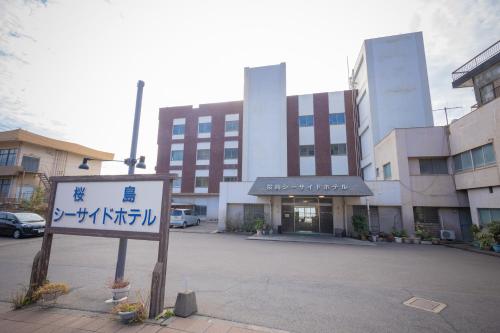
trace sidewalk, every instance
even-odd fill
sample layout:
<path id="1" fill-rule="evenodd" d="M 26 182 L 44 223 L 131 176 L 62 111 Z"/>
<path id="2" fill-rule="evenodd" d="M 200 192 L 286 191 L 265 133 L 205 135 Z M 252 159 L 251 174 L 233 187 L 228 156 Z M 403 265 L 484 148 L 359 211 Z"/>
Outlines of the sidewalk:
<path id="1" fill-rule="evenodd" d="M 97 313 L 57 308 L 43 308 L 36 305 L 27 307 L 24 309 L 12 311 L 10 303 L 0 302 L 0 333 L 73 333 L 97 332 L 104 333 L 221 333 L 288 333 L 284 331 L 243 324 L 197 315 L 187 318 L 173 317 L 167 320 L 149 320 L 142 324 L 125 325 L 118 321 L 115 316 L 109 314 Z"/>
<path id="2" fill-rule="evenodd" d="M 349 245 L 372 246 L 376 246 L 376 243 L 371 242 L 367 241 L 363 241 L 347 237 L 335 237 L 328 235 L 311 235 L 289 234 L 275 234 L 271 235 L 253 235 L 247 238 L 249 240 L 271 241 L 290 242 L 311 243 L 332 244 Z"/>

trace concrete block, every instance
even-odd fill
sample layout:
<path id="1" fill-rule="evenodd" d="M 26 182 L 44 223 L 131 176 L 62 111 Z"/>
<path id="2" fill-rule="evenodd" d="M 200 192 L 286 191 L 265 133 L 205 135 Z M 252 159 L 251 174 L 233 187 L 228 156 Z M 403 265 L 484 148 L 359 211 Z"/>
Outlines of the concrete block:
<path id="1" fill-rule="evenodd" d="M 174 312 L 176 316 L 183 317 L 187 317 L 197 312 L 197 306 L 195 292 L 193 291 L 186 291 L 184 292 L 179 292 L 176 300 Z"/>

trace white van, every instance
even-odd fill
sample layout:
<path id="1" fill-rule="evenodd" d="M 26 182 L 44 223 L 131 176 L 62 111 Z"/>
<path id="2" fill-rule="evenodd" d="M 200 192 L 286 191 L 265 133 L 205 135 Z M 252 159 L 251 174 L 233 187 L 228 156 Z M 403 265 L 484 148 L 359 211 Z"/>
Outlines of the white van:
<path id="1" fill-rule="evenodd" d="M 198 225 L 200 224 L 200 220 L 198 216 L 190 209 L 172 209 L 170 215 L 170 227 L 174 227 L 176 226 L 180 227 L 185 228 L 190 225 Z"/>

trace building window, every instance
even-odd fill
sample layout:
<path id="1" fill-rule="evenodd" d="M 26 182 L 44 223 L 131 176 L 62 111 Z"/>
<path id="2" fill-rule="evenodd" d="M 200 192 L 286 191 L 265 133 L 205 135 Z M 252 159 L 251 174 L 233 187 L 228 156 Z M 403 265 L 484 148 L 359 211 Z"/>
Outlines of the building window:
<path id="1" fill-rule="evenodd" d="M 210 149 L 198 149 L 197 152 L 197 160 L 209 160 L 210 158 Z"/>
<path id="2" fill-rule="evenodd" d="M 204 176 L 197 176 L 195 179 L 195 187 L 200 188 L 208 188 L 209 178 Z"/>
<path id="3" fill-rule="evenodd" d="M 419 159 L 420 170 L 420 174 L 424 175 L 433 174 L 448 174 L 447 162 L 446 158 L 435 158 L 433 159 Z"/>
<path id="4" fill-rule="evenodd" d="M 300 148 L 300 156 L 303 157 L 314 156 L 314 145 L 301 145 Z"/>
<path id="5" fill-rule="evenodd" d="M 313 115 L 303 115 L 305 116 L 300 116 L 298 117 L 298 121 L 299 127 L 309 127 L 314 126 L 314 120 Z"/>
<path id="6" fill-rule="evenodd" d="M 211 122 L 207 122 L 205 123 L 199 123 L 198 126 L 198 133 L 209 133 L 211 132 L 211 128 L 212 126 Z"/>
<path id="7" fill-rule="evenodd" d="M 10 179 L 6 178 L 0 178 L 0 198 L 4 198 L 8 197 L 10 186 Z"/>
<path id="8" fill-rule="evenodd" d="M 23 162 L 21 162 L 24 169 L 24 171 L 29 172 L 36 173 L 39 171 L 39 167 L 40 159 L 38 158 L 26 156 L 23 156 L 22 161 Z"/>
<path id="9" fill-rule="evenodd" d="M 490 143 L 483 146 L 478 147 L 472 150 L 469 150 L 453 156 L 454 162 L 455 172 L 464 171 L 479 168 L 490 165 L 495 164 L 496 160 L 494 152 L 493 145 Z"/>
<path id="10" fill-rule="evenodd" d="M 391 163 L 386 163 L 388 164 L 383 165 L 383 168 L 384 180 L 387 180 L 392 178 Z"/>
<path id="11" fill-rule="evenodd" d="M 481 104 L 485 104 L 495 99 L 496 98 L 500 97 L 500 79 L 498 79 L 486 85 L 481 88 L 480 89 Z"/>
<path id="12" fill-rule="evenodd" d="M 177 178 L 173 180 L 173 188 L 181 188 L 182 184 L 182 177 L 177 177 Z"/>
<path id="13" fill-rule="evenodd" d="M 340 125 L 345 124 L 345 114 L 343 113 L 333 113 L 329 114 L 329 124 L 332 125 Z"/>
<path id="14" fill-rule="evenodd" d="M 183 150 L 172 150 L 171 155 L 171 161 L 182 161 L 183 159 Z"/>
<path id="15" fill-rule="evenodd" d="M 16 161 L 17 149 L 13 148 L 15 149 L 0 149 L 0 166 L 10 166 L 15 165 Z"/>
<path id="16" fill-rule="evenodd" d="M 195 215 L 202 216 L 206 216 L 207 214 L 207 206 L 203 206 L 195 205 L 194 209 Z"/>
<path id="17" fill-rule="evenodd" d="M 225 132 L 237 132 L 239 129 L 239 121 L 237 120 L 231 120 L 229 121 L 225 121 Z"/>
<path id="18" fill-rule="evenodd" d="M 224 176 L 223 179 L 224 182 L 237 182 L 237 180 L 238 180 L 236 176 Z"/>
<path id="19" fill-rule="evenodd" d="M 178 125 L 173 125 L 173 131 L 172 129 L 173 135 L 184 135 L 185 131 L 185 125 L 183 124 L 176 124 Z"/>
<path id="20" fill-rule="evenodd" d="M 224 151 L 224 158 L 225 160 L 232 159 L 238 159 L 238 148 L 225 148 Z"/>
<path id="21" fill-rule="evenodd" d="M 342 156 L 346 155 L 346 144 L 344 143 L 340 144 L 331 144 L 331 155 L 334 156 Z"/>
<path id="22" fill-rule="evenodd" d="M 479 220 L 480 226 L 484 226 L 491 222 L 496 221 L 500 222 L 500 208 L 478 208 Z"/>

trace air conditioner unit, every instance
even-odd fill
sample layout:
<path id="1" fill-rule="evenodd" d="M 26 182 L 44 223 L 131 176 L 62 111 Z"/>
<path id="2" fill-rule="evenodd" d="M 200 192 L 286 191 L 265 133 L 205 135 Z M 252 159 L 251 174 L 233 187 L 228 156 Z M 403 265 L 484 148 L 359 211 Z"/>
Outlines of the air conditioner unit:
<path id="1" fill-rule="evenodd" d="M 440 232 L 441 239 L 446 240 L 455 240 L 455 232 L 452 230 L 441 230 Z"/>

